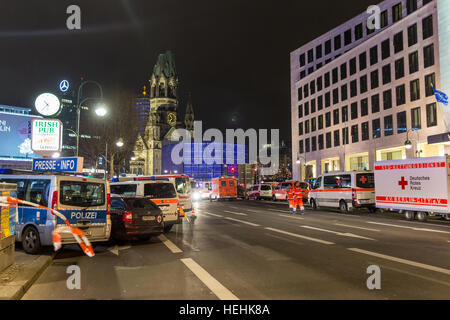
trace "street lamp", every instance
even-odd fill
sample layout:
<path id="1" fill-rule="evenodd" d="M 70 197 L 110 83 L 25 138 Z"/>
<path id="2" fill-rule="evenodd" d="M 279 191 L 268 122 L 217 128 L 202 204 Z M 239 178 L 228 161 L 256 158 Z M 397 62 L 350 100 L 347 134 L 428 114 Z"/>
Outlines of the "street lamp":
<path id="1" fill-rule="evenodd" d="M 107 114 L 107 110 L 104 104 L 98 104 L 95 110 L 95 112 L 99 117 L 103 117 Z"/>
<path id="2" fill-rule="evenodd" d="M 410 149 L 412 148 L 412 144 L 410 140 L 409 139 L 409 132 L 411 131 L 415 131 L 416 129 L 414 128 L 410 128 L 412 129 L 407 130 L 406 136 L 406 140 L 404 144 L 406 149 Z"/>
<path id="3" fill-rule="evenodd" d="M 103 91 L 101 86 L 98 82 L 91 80 L 82 81 L 78 89 L 77 102 L 76 110 L 77 112 L 77 135 L 76 154 L 77 158 L 79 154 L 79 148 L 80 126 L 81 105 L 88 100 L 92 99 L 96 99 L 92 97 L 90 97 L 85 98 L 81 102 L 80 99 L 81 95 L 83 86 L 87 84 L 92 84 L 96 85 L 99 89 L 100 93 L 100 100 L 104 99 L 103 98 Z M 103 108 L 103 111 L 99 112 L 104 116 L 106 113 L 106 109 Z M 96 113 L 99 115 L 97 112 Z"/>
<path id="4" fill-rule="evenodd" d="M 122 138 L 118 138 L 120 139 L 116 142 L 116 146 L 120 148 L 123 147 L 124 143 Z"/>

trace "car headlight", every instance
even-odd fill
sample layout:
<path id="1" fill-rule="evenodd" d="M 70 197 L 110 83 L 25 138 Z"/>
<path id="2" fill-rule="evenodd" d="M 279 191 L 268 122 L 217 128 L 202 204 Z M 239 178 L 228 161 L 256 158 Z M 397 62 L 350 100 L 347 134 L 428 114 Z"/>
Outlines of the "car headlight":
<path id="1" fill-rule="evenodd" d="M 197 192 L 193 192 L 191 196 L 194 201 L 200 200 L 201 196 L 201 195 L 200 193 L 196 191 Z"/>

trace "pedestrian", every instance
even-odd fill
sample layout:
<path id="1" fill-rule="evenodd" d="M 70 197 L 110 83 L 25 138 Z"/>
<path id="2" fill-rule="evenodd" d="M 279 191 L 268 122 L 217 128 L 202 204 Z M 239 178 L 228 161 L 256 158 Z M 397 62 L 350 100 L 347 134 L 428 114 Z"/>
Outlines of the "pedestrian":
<path id="1" fill-rule="evenodd" d="M 297 206 L 299 206 L 300 212 L 303 215 L 305 212 L 303 204 L 303 190 L 299 181 L 295 182 L 293 190 L 294 190 L 293 213 L 296 214 Z"/>
<path id="2" fill-rule="evenodd" d="M 288 197 L 289 209 L 290 213 L 293 213 L 294 199 L 294 192 L 293 183 L 291 183 L 289 188 L 288 191 Z"/>

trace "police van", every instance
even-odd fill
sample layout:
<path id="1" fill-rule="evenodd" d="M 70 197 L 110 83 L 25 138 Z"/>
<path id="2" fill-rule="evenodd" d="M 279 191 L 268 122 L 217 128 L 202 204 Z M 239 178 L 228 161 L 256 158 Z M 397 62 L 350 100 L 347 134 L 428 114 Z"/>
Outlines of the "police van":
<path id="1" fill-rule="evenodd" d="M 350 172 L 337 172 L 325 173 L 317 178 L 312 186 L 308 196 L 310 205 L 314 210 L 320 207 L 338 208 L 341 212 L 345 212 L 359 208 L 368 208 L 371 212 L 375 211 L 375 192 L 374 175 L 373 171 L 352 171 Z"/>
<path id="2" fill-rule="evenodd" d="M 149 198 L 151 200 L 162 210 L 163 214 L 164 228 L 164 232 L 169 232 L 175 223 L 176 224 L 181 223 L 181 219 L 178 208 L 180 204 L 173 182 L 170 182 L 169 179 L 163 180 L 154 178 L 149 180 L 135 179 L 133 181 L 111 182 L 110 185 L 111 193 L 123 196 L 136 196 Z"/>
<path id="3" fill-rule="evenodd" d="M 17 185 L 17 191 L 10 193 L 13 197 L 54 209 L 64 215 L 72 226 L 77 227 L 82 230 L 90 242 L 108 241 L 111 230 L 110 211 L 110 195 L 107 183 L 103 180 L 98 179 L 65 175 L 36 175 L 0 174 L 0 182 L 13 183 Z M 19 205 L 16 229 L 16 240 L 22 243 L 24 251 L 31 254 L 38 253 L 43 246 L 53 245 L 52 231 L 67 224 L 61 219 L 53 215 L 51 211 L 25 205 Z M 68 244 L 77 243 L 72 235 L 67 233 L 61 233 L 61 244 Z"/>

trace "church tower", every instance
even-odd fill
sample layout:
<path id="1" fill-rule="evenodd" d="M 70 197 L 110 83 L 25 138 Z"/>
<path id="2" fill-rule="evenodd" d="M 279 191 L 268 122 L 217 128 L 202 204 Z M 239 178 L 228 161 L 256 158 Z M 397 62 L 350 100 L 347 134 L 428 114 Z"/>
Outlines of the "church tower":
<path id="1" fill-rule="evenodd" d="M 184 121 L 185 127 L 185 129 L 189 131 L 191 135 L 191 137 L 193 137 L 194 123 L 194 112 L 192 104 L 192 98 L 190 93 L 186 109 L 185 117 Z"/>

